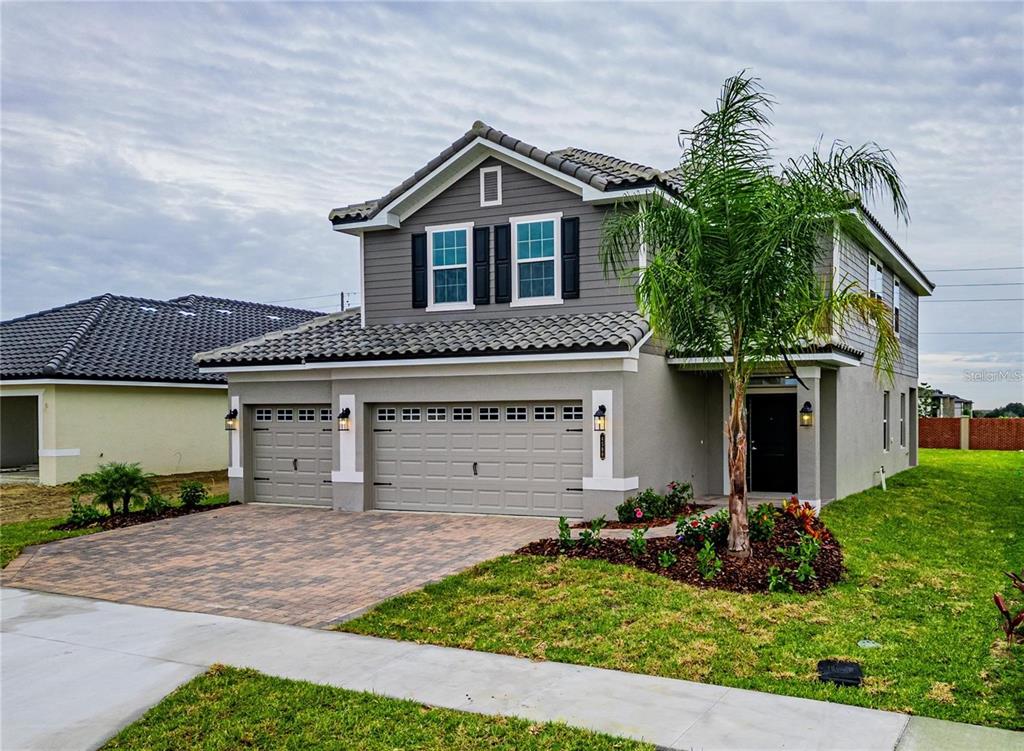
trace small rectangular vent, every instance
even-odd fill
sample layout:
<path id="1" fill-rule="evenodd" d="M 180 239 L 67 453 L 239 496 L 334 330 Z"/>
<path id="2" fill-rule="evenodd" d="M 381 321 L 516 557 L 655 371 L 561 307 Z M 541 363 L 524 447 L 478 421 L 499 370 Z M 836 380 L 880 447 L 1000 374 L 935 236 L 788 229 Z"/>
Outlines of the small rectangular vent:
<path id="1" fill-rule="evenodd" d="M 501 170 L 501 166 L 482 168 L 480 171 L 480 204 L 482 207 L 491 206 L 500 206 L 502 202 L 502 193 Z"/>

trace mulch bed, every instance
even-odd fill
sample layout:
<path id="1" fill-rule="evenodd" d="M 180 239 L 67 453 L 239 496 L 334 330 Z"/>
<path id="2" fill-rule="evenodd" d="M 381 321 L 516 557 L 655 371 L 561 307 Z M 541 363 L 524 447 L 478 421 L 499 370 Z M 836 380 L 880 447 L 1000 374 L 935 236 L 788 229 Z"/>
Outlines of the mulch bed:
<path id="1" fill-rule="evenodd" d="M 675 517 L 658 517 L 626 522 L 618 521 L 607 521 L 604 529 L 629 529 L 649 527 L 660 527 L 675 524 L 679 516 L 687 516 L 712 507 L 710 505 L 690 504 L 682 508 Z M 571 529 L 585 529 L 590 527 L 589 520 L 571 525 Z"/>
<path id="2" fill-rule="evenodd" d="M 637 567 L 672 579 L 703 588 L 723 589 L 743 593 L 768 592 L 768 569 L 775 565 L 782 571 L 790 571 L 796 566 L 775 549 L 797 544 L 799 531 L 803 531 L 802 525 L 790 516 L 781 513 L 776 516 L 775 532 L 769 542 L 751 542 L 752 555 L 746 559 L 729 556 L 723 544 L 718 551 L 723 563 L 722 571 L 711 581 L 705 581 L 697 569 L 697 549 L 682 545 L 674 537 L 648 538 L 647 554 L 638 559 L 632 557 L 627 540 L 599 539 L 595 545 L 585 548 L 578 544 L 563 552 L 557 539 L 544 539 L 533 542 L 515 552 L 524 555 L 593 559 Z M 841 579 L 844 569 L 841 547 L 832 534 L 819 521 L 815 524 L 822 532 L 820 552 L 812 564 L 817 578 L 802 583 L 789 576 L 793 591 L 803 593 L 819 591 L 833 585 Z M 679 558 L 669 569 L 658 566 L 658 555 L 668 549 Z"/>
<path id="3" fill-rule="evenodd" d="M 129 512 L 127 516 L 120 514 L 106 517 L 95 525 L 77 525 L 66 523 L 56 525 L 51 529 L 58 530 L 72 530 L 96 526 L 106 530 L 128 527 L 151 522 L 215 510 L 236 505 L 240 505 L 238 501 L 224 503 L 203 505 L 190 509 L 177 506 L 169 508 L 158 514 L 153 514 L 143 510 Z"/>

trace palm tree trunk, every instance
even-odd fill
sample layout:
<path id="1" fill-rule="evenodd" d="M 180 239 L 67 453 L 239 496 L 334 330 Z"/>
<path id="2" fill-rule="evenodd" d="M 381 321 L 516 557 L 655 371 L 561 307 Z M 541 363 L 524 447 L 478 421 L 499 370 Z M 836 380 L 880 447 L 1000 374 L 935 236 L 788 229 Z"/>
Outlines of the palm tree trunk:
<path id="1" fill-rule="evenodd" d="M 122 496 L 123 506 L 123 513 L 126 517 L 130 511 L 131 494 L 126 494 Z"/>
<path id="2" fill-rule="evenodd" d="M 751 553 L 749 542 L 747 514 L 746 479 L 747 440 L 743 416 L 745 399 L 745 385 L 741 382 L 733 384 L 730 414 L 727 428 L 728 446 L 728 466 L 730 482 L 729 507 L 730 522 L 728 543 L 730 555 L 738 557 L 749 557 Z"/>

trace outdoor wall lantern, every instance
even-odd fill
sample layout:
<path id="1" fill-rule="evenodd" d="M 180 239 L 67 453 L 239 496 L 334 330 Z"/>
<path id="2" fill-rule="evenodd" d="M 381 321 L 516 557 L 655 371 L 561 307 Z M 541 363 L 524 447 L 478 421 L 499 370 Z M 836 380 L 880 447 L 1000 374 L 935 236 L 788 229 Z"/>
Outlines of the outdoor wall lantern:
<path id="1" fill-rule="evenodd" d="M 346 407 L 340 411 L 338 418 L 338 427 L 339 431 L 350 431 L 350 420 L 351 412 L 350 408 Z"/>
<path id="2" fill-rule="evenodd" d="M 225 416 L 225 430 L 230 431 L 234 431 L 238 429 L 238 409 L 231 409 Z"/>
<path id="3" fill-rule="evenodd" d="M 597 409 L 594 414 L 594 432 L 604 432 L 607 428 L 607 411 L 606 406 L 602 404 Z"/>
<path id="4" fill-rule="evenodd" d="M 813 409 L 810 401 L 805 401 L 799 412 L 800 427 L 808 427 L 813 426 Z"/>

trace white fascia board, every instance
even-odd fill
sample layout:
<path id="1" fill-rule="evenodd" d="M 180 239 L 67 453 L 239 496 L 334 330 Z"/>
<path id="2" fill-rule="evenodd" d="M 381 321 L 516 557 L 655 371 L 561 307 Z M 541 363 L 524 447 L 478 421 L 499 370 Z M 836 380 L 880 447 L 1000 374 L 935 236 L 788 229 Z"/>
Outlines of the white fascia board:
<path id="1" fill-rule="evenodd" d="M 836 352 L 831 353 L 798 353 L 787 356 L 791 362 L 811 362 L 842 367 L 857 367 L 861 365 L 861 361 L 852 356 Z M 667 359 L 669 364 L 694 369 L 718 369 L 722 367 L 723 362 L 722 358 L 686 357 L 675 357 Z M 775 364 L 784 363 L 782 359 L 765 361 L 765 364 Z M 724 359 L 725 363 L 731 363 L 733 359 L 730 355 Z"/>
<path id="2" fill-rule="evenodd" d="M 200 368 L 200 372 L 237 373 L 256 372 L 362 368 L 385 367 L 407 367 L 478 364 L 511 364 L 535 362 L 614 360 L 636 359 L 639 355 L 639 349 L 646 338 L 631 350 L 546 354 L 539 354 L 504 356 L 484 356 L 352 361 L 331 362 L 327 361 L 285 365 L 251 366 Z"/>
<path id="3" fill-rule="evenodd" d="M 18 380 L 6 379 L 0 382 L 0 387 L 7 386 L 34 385 L 65 385 L 98 386 L 144 387 L 167 388 L 213 389 L 227 390 L 229 385 L 216 383 L 206 384 L 142 381 L 95 380 L 81 379 L 32 379 Z M 214 369 L 201 370 L 201 372 L 216 373 L 221 371 Z"/>
<path id="4" fill-rule="evenodd" d="M 897 267 L 900 271 L 902 276 L 910 285 L 919 296 L 931 296 L 933 285 L 915 268 L 906 262 L 903 252 L 881 233 L 877 229 L 874 225 L 859 209 L 850 210 L 868 234 L 873 250 L 881 256 L 884 262 L 891 267 Z"/>

